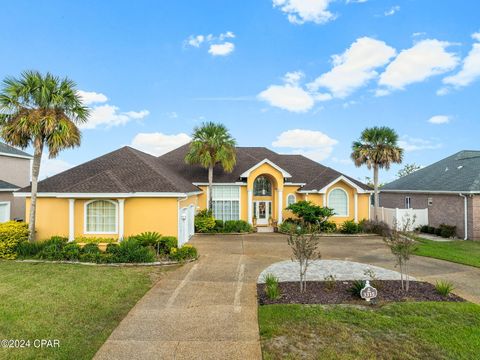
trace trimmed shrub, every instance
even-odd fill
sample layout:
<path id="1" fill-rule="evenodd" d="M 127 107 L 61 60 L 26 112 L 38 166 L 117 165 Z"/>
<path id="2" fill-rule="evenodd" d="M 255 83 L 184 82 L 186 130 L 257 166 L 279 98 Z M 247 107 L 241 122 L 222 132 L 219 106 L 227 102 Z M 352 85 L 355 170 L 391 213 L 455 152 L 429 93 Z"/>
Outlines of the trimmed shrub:
<path id="1" fill-rule="evenodd" d="M 434 234 L 437 236 L 441 236 L 442 230 L 441 228 L 435 228 Z"/>
<path id="2" fill-rule="evenodd" d="M 79 237 L 74 240 L 77 243 L 87 243 L 85 244 L 94 243 L 96 244 L 101 243 L 114 243 L 118 241 L 117 239 L 112 238 L 92 237 Z"/>
<path id="3" fill-rule="evenodd" d="M 86 254 L 96 254 L 101 252 L 97 244 L 95 243 L 88 243 L 90 244 L 86 244 L 81 250 L 81 253 Z"/>
<path id="4" fill-rule="evenodd" d="M 451 238 L 456 236 L 456 226 L 453 226 L 445 224 L 441 224 L 439 227 L 440 231 L 440 236 L 446 238 Z"/>
<path id="5" fill-rule="evenodd" d="M 343 222 L 340 228 L 340 232 L 344 234 L 356 234 L 360 232 L 361 232 L 361 227 L 356 223 L 352 220 L 348 220 L 344 222 Z"/>
<path id="6" fill-rule="evenodd" d="M 205 233 L 212 232 L 212 231 L 215 227 L 216 223 L 211 210 L 203 210 L 199 212 L 198 212 L 196 216 L 195 217 L 195 231 L 201 233 Z"/>
<path id="7" fill-rule="evenodd" d="M 171 249 L 170 254 L 170 258 L 171 260 L 180 261 L 184 261 L 189 259 L 193 259 L 197 258 L 198 254 L 197 249 L 191 245 L 190 244 L 186 244 L 179 248 L 175 247 Z"/>
<path id="8" fill-rule="evenodd" d="M 388 225 L 384 222 L 380 221 L 368 220 L 364 220 L 359 223 L 362 232 L 367 233 L 375 234 L 386 237 L 390 236 L 391 230 Z"/>
<path id="9" fill-rule="evenodd" d="M 0 258 L 7 259 L 15 259 L 17 256 L 16 249 L 19 243 L 23 242 L 28 241 L 29 232 L 27 223 L 10 221 L 5 223 L 0 224 Z"/>
<path id="10" fill-rule="evenodd" d="M 328 221 L 326 221 L 320 224 L 320 231 L 326 233 L 333 233 L 337 231 L 337 227 L 336 223 Z"/>
<path id="11" fill-rule="evenodd" d="M 105 253 L 108 254 L 117 255 L 119 251 L 119 244 L 117 243 L 110 243 L 106 246 L 106 250 Z"/>
<path id="12" fill-rule="evenodd" d="M 435 234 L 436 228 L 431 226 L 428 226 L 428 233 L 431 234 Z"/>
<path id="13" fill-rule="evenodd" d="M 223 232 L 226 233 L 240 233 L 249 232 L 253 231 L 253 227 L 245 221 L 241 220 L 232 220 L 228 221 L 224 221 L 224 227 Z"/>
<path id="14" fill-rule="evenodd" d="M 215 220 L 215 226 L 213 230 L 213 231 L 219 233 L 223 232 L 224 228 L 224 221 L 222 220 Z"/>
<path id="15" fill-rule="evenodd" d="M 67 244 L 68 238 L 58 236 L 54 236 L 49 239 L 43 242 L 43 246 L 41 250 L 37 255 L 38 258 L 48 260 L 63 260 L 63 247 Z"/>
<path id="16" fill-rule="evenodd" d="M 79 245 L 73 242 L 67 244 L 63 247 L 62 254 L 64 260 L 74 261 L 79 260 L 80 256 L 81 249 Z"/>
<path id="17" fill-rule="evenodd" d="M 429 233 L 429 227 L 428 225 L 424 225 L 420 227 L 420 232 L 425 233 Z"/>
<path id="18" fill-rule="evenodd" d="M 290 211 L 301 219 L 308 224 L 318 224 L 327 220 L 335 214 L 333 209 L 316 205 L 309 201 L 302 200 L 292 204 L 287 207 L 286 210 Z"/>
<path id="19" fill-rule="evenodd" d="M 178 244 L 178 239 L 174 236 L 165 236 L 160 239 L 160 241 L 158 247 L 158 252 L 157 250 L 158 255 L 162 255 L 164 256 L 170 254 L 171 249 L 173 248 L 177 248 Z"/>

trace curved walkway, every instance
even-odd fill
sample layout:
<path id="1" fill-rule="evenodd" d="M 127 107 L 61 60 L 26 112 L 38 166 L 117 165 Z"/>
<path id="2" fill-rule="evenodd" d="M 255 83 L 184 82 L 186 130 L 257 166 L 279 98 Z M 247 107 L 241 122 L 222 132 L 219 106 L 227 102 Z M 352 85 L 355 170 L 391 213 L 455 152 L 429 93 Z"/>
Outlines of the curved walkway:
<path id="1" fill-rule="evenodd" d="M 256 282 L 260 273 L 271 264 L 290 259 L 291 255 L 285 236 L 276 234 L 254 234 L 239 236 L 196 236 L 192 242 L 199 250 L 201 256 L 198 262 L 188 264 L 170 273 L 153 287 L 136 305 L 114 331 L 96 355 L 98 359 L 261 359 L 257 317 Z M 320 244 L 323 259 L 338 259 L 374 265 L 395 271 L 394 259 L 379 237 L 346 238 L 342 237 L 323 237 Z M 455 285 L 457 294 L 480 304 L 480 288 L 478 284 L 480 269 L 423 257 L 413 257 L 410 264 L 411 274 L 419 280 L 434 282 L 438 280 L 451 280 Z"/>

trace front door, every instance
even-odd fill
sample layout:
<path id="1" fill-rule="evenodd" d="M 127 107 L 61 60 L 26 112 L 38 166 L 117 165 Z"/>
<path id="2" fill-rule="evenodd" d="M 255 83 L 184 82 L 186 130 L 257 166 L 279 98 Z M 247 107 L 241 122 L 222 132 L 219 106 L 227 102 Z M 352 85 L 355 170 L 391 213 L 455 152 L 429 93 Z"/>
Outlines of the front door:
<path id="1" fill-rule="evenodd" d="M 257 220 L 257 224 L 260 225 L 268 225 L 269 219 L 271 216 L 271 201 L 256 201 L 255 204 L 255 215 Z"/>

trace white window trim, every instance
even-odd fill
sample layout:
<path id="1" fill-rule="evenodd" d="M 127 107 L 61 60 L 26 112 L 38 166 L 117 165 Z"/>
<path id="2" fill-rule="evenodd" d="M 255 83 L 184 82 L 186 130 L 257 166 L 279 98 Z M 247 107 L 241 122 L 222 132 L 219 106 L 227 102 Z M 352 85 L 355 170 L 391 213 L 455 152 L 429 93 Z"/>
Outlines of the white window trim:
<path id="1" fill-rule="evenodd" d="M 7 205 L 7 211 L 8 217 L 7 221 L 10 221 L 11 219 L 11 202 L 9 201 L 2 201 L 1 203 L 0 201 L 0 205 Z"/>
<path id="2" fill-rule="evenodd" d="M 213 202 L 218 201 L 229 201 L 233 202 L 234 201 L 238 201 L 239 205 L 238 207 L 239 211 L 239 214 L 238 219 L 240 220 L 242 219 L 241 206 L 241 187 L 238 185 L 230 184 L 224 185 L 214 184 L 212 188 L 212 193 L 214 192 L 213 189 L 216 186 L 227 187 L 225 186 L 233 187 L 237 187 L 238 189 L 238 197 L 236 198 L 215 198 L 213 193 L 212 196 L 212 211 L 213 209 Z"/>
<path id="3" fill-rule="evenodd" d="M 350 201 L 348 192 L 344 189 L 340 187 L 334 187 L 336 188 L 332 188 L 328 193 L 327 198 L 327 207 L 330 207 L 330 197 L 331 193 L 335 190 L 340 190 L 344 192 L 346 196 L 347 202 L 347 211 L 346 215 L 335 215 L 332 217 L 342 218 L 346 217 L 350 217 Z"/>
<path id="4" fill-rule="evenodd" d="M 291 193 L 287 195 L 286 202 L 287 208 L 289 205 L 289 197 L 293 196 L 294 201 L 292 202 L 295 203 L 296 203 L 296 195 L 293 193 Z"/>
<path id="5" fill-rule="evenodd" d="M 100 198 L 101 199 L 96 199 L 88 201 L 84 204 L 84 234 L 103 235 L 113 235 L 118 234 L 119 216 L 118 202 L 112 200 Z M 106 201 L 111 203 L 115 205 L 115 220 L 116 218 L 115 227 L 115 231 L 113 232 L 97 232 L 87 231 L 87 209 L 88 205 L 97 201 Z"/>
<path id="6" fill-rule="evenodd" d="M 411 209 L 411 198 L 410 196 L 406 196 L 405 199 L 405 204 L 404 202 L 405 209 Z M 407 204 L 408 202 L 408 206 L 407 208 Z"/>

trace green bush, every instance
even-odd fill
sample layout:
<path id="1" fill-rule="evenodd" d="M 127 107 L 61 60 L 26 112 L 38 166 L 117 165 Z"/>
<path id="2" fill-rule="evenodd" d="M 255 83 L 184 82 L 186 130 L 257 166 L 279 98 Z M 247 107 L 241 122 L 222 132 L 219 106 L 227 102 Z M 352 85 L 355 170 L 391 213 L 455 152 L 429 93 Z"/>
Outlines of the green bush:
<path id="1" fill-rule="evenodd" d="M 442 230 L 441 228 L 435 228 L 434 234 L 437 236 L 441 236 Z"/>
<path id="2" fill-rule="evenodd" d="M 32 242 L 26 241 L 20 242 L 17 246 L 16 252 L 19 258 L 23 259 L 32 258 L 36 257 L 42 250 L 44 247 L 45 242 L 39 241 Z"/>
<path id="3" fill-rule="evenodd" d="M 441 295 L 446 297 L 450 295 L 450 293 L 454 290 L 454 286 L 451 282 L 447 281 L 437 281 L 435 287 L 436 291 Z"/>
<path id="4" fill-rule="evenodd" d="M 81 249 L 81 253 L 84 254 L 97 254 L 101 252 L 98 246 L 98 244 L 94 243 L 88 243 Z"/>
<path id="5" fill-rule="evenodd" d="M 253 231 L 253 227 L 248 223 L 246 221 L 240 220 L 232 220 L 228 221 L 225 221 L 224 224 L 223 232 L 226 233 L 242 233 L 249 232 Z"/>
<path id="6" fill-rule="evenodd" d="M 298 224 L 292 221 L 291 222 L 289 218 L 288 220 L 286 220 L 280 224 L 279 229 L 280 232 L 289 234 L 291 233 L 295 233 L 297 228 Z"/>
<path id="7" fill-rule="evenodd" d="M 77 243 L 84 243 L 88 244 L 89 243 L 96 243 L 94 244 L 103 243 L 114 243 L 118 241 L 118 240 L 113 238 L 93 237 L 79 237 L 74 240 Z"/>
<path id="8" fill-rule="evenodd" d="M 178 239 L 174 236 L 163 236 L 160 240 L 157 253 L 164 256 L 170 254 L 171 249 L 173 248 L 177 248 L 178 244 Z"/>
<path id="9" fill-rule="evenodd" d="M 64 260 L 74 261 L 79 260 L 81 251 L 81 249 L 79 245 L 73 242 L 65 245 L 62 250 L 62 256 Z"/>
<path id="10" fill-rule="evenodd" d="M 333 222 L 326 221 L 320 224 L 320 231 L 326 233 L 333 233 L 337 231 L 337 225 Z"/>
<path id="11" fill-rule="evenodd" d="M 27 223 L 11 221 L 0 224 L 0 258 L 7 259 L 15 259 L 17 256 L 16 249 L 19 243 L 23 242 L 28 241 L 29 232 Z"/>
<path id="12" fill-rule="evenodd" d="M 436 230 L 436 228 L 431 226 L 428 226 L 428 233 L 431 234 L 435 234 Z"/>
<path id="13" fill-rule="evenodd" d="M 440 236 L 446 238 L 451 238 L 456 236 L 456 226 L 453 226 L 445 224 L 441 224 L 439 227 L 440 231 Z"/>
<path id="14" fill-rule="evenodd" d="M 119 248 L 119 244 L 117 243 L 110 243 L 106 246 L 106 250 L 105 252 L 106 254 L 110 254 L 114 255 L 118 254 Z"/>
<path id="15" fill-rule="evenodd" d="M 49 239 L 44 241 L 42 245 L 44 245 L 40 251 L 37 255 L 38 258 L 46 260 L 63 260 L 63 247 L 67 244 L 68 240 L 67 238 L 58 236 L 54 236 Z"/>
<path id="16" fill-rule="evenodd" d="M 201 210 L 195 217 L 195 231 L 201 233 L 207 233 L 212 232 L 215 227 L 216 223 L 211 210 Z"/>
<path id="17" fill-rule="evenodd" d="M 349 292 L 353 295 L 359 297 L 361 297 L 361 291 L 365 286 L 366 282 L 362 280 L 354 280 L 352 284 L 350 288 L 349 287 Z"/>
<path id="18" fill-rule="evenodd" d="M 111 260 L 112 262 L 129 263 L 144 263 L 153 262 L 156 260 L 154 251 L 149 247 L 142 246 L 136 238 L 132 237 L 124 240 L 119 244 L 118 248 L 118 252 L 113 256 Z"/>
<path id="19" fill-rule="evenodd" d="M 357 234 L 361 232 L 361 226 L 360 226 L 352 220 L 348 220 L 344 222 L 343 222 L 340 228 L 340 232 L 344 234 Z"/>
<path id="20" fill-rule="evenodd" d="M 223 220 L 215 220 L 215 226 L 213 230 L 214 232 L 219 233 L 223 232 L 224 228 L 224 224 Z"/>
<path id="21" fill-rule="evenodd" d="M 420 227 L 420 232 L 425 233 L 429 233 L 429 227 L 428 225 L 424 225 Z"/>
<path id="22" fill-rule="evenodd" d="M 134 236 L 131 236 L 131 238 L 135 238 L 142 246 L 150 246 L 155 247 L 159 242 L 162 236 L 162 235 L 156 232 L 144 232 Z"/>
<path id="23" fill-rule="evenodd" d="M 316 205 L 309 201 L 302 201 L 304 200 L 291 204 L 286 209 L 291 212 L 298 217 L 304 222 L 308 224 L 318 224 L 327 220 L 335 214 L 333 209 Z"/>
<path id="24" fill-rule="evenodd" d="M 176 247 L 172 248 L 170 254 L 170 259 L 176 261 L 184 261 L 189 259 L 193 259 L 197 258 L 198 254 L 196 248 L 189 244 L 185 244 L 180 248 L 177 249 Z"/>
<path id="25" fill-rule="evenodd" d="M 267 296 L 270 300 L 275 300 L 279 298 L 281 294 L 278 279 L 272 274 L 266 274 L 265 277 L 265 292 Z"/>

